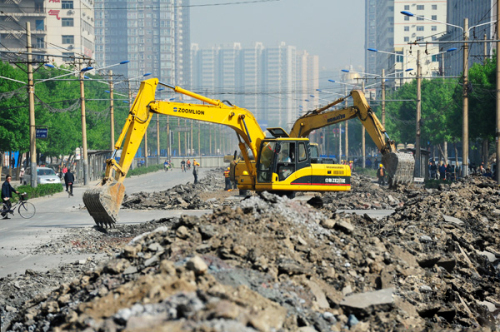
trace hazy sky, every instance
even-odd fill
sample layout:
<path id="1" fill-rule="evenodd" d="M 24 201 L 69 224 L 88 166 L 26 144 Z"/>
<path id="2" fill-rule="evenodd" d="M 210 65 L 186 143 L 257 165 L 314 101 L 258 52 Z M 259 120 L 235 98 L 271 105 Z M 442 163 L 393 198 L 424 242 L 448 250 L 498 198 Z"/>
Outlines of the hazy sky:
<path id="1" fill-rule="evenodd" d="M 364 0 L 285 0 L 240 4 L 236 3 L 259 0 L 191 0 L 191 43 L 199 43 L 201 47 L 238 42 L 242 43 L 243 47 L 247 47 L 258 41 L 263 42 L 265 47 L 273 47 L 283 40 L 288 45 L 296 46 L 298 50 L 305 50 L 314 55 L 318 55 L 320 60 L 320 67 L 329 70 L 347 67 L 350 63 L 356 68 L 364 65 Z M 216 3 L 235 3 L 231 5 L 197 6 Z"/>

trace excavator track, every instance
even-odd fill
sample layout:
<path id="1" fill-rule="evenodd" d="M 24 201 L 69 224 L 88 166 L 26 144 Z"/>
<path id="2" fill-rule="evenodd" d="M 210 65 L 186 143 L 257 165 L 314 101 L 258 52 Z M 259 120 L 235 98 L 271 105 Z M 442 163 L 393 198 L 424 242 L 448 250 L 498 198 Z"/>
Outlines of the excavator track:
<path id="1" fill-rule="evenodd" d="M 112 228 L 118 220 L 118 213 L 125 194 L 125 187 L 122 183 L 118 183 L 105 184 L 88 190 L 83 194 L 83 201 L 89 213 L 92 217 L 97 225 L 101 227 Z"/>
<path id="2" fill-rule="evenodd" d="M 382 163 L 385 167 L 389 178 L 390 185 L 405 184 L 413 182 L 415 162 L 413 155 L 408 153 L 389 153 L 382 156 Z"/>

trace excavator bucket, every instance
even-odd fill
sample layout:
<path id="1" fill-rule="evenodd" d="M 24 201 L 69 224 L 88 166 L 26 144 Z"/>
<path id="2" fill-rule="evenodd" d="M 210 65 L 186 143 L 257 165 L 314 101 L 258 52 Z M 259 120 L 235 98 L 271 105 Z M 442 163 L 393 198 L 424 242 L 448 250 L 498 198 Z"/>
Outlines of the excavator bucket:
<path id="1" fill-rule="evenodd" d="M 389 153 L 382 156 L 382 163 L 385 167 L 389 178 L 389 183 L 390 185 L 410 183 L 413 182 L 415 162 L 414 158 L 411 154 L 405 153 Z"/>
<path id="2" fill-rule="evenodd" d="M 123 183 L 108 181 L 108 182 L 86 191 L 83 196 L 83 199 L 85 206 L 97 225 L 103 227 L 113 227 L 118 220 L 118 213 L 125 194 L 125 187 Z"/>

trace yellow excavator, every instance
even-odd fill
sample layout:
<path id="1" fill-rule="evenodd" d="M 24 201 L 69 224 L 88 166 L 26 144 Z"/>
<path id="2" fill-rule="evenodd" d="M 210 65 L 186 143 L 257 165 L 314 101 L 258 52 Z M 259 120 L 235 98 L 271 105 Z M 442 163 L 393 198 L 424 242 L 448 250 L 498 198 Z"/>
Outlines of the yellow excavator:
<path id="1" fill-rule="evenodd" d="M 279 137 L 305 138 L 314 130 L 356 118 L 359 119 L 378 148 L 382 155 L 382 163 L 386 169 L 390 186 L 400 183 L 409 183 L 413 181 L 414 168 L 415 162 L 413 156 L 407 153 L 398 153 L 395 142 L 389 138 L 384 128 L 367 102 L 363 92 L 356 90 L 352 90 L 348 96 L 336 100 L 325 106 L 307 113 L 296 120 L 289 134 L 281 128 L 268 128 L 267 130 L 276 136 L 278 132 Z M 246 164 L 233 162 L 233 166 L 232 177 L 238 182 L 240 190 L 249 189 L 246 168 Z M 353 100 L 353 106 L 338 110 L 326 111 L 330 108 L 344 101 L 351 96 Z"/>
<path id="2" fill-rule="evenodd" d="M 266 138 L 252 113 L 245 109 L 225 104 L 218 100 L 211 99 L 179 87 L 163 83 L 154 78 L 142 82 L 139 90 L 121 133 L 114 147 L 115 151 L 122 150 L 120 161 L 117 163 L 113 156 L 108 160 L 104 177 L 98 186 L 86 191 L 83 196 L 84 204 L 98 226 L 113 226 L 118 218 L 118 213 L 125 194 L 124 180 L 154 113 L 225 125 L 235 130 L 239 141 L 239 148 L 245 162 L 249 189 L 257 191 L 266 191 L 289 195 L 297 191 L 350 191 L 350 168 L 342 165 L 315 164 L 311 162 L 309 139 L 284 137 Z M 155 92 L 159 84 L 205 103 L 197 104 L 179 103 L 155 100 Z"/>

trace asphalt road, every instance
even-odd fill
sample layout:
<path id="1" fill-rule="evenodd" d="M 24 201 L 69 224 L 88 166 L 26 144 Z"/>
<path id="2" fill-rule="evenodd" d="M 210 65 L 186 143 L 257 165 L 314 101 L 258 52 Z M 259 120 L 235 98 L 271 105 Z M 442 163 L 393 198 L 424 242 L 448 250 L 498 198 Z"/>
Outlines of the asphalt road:
<path id="1" fill-rule="evenodd" d="M 22 218 L 16 213 L 8 220 L 0 220 L 0 278 L 15 273 L 23 273 L 27 268 L 42 271 L 55 267 L 60 263 L 67 262 L 73 262 L 77 260 L 86 258 L 90 255 L 31 255 L 30 250 L 63 234 L 67 228 L 94 227 L 94 221 L 83 206 L 82 196 L 87 187 L 74 187 L 74 196 L 70 198 L 66 192 L 60 193 L 47 197 L 37 198 L 29 201 L 36 206 L 36 213 L 34 217 L 27 220 Z M 126 193 L 135 193 L 141 191 L 151 192 L 164 190 L 179 184 L 193 182 L 193 175 L 189 172 L 182 173 L 178 168 L 167 172 L 162 171 L 129 178 L 124 181 L 126 188 Z M 201 215 L 211 211 L 203 210 L 197 211 L 175 210 L 168 211 L 162 210 L 149 210 L 145 211 L 129 210 L 121 210 L 119 223 L 126 224 L 136 224 L 163 217 L 176 216 L 183 214 Z M 200 168 L 200 179 L 207 170 Z M 90 185 L 95 185 L 97 181 Z"/>

